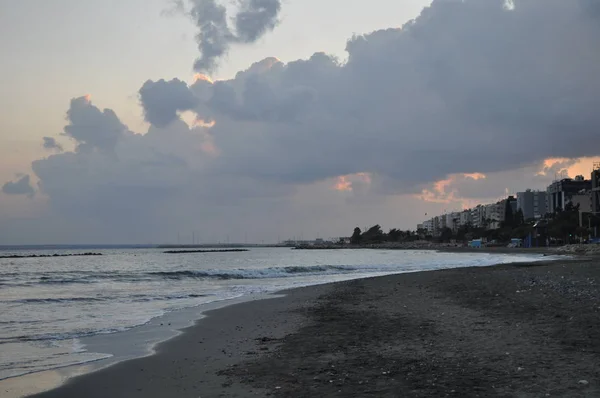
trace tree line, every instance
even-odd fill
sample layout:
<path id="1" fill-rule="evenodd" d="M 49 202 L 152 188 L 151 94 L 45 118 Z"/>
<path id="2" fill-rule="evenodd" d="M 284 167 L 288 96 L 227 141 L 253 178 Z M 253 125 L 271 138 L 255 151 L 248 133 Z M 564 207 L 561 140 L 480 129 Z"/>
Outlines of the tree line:
<path id="1" fill-rule="evenodd" d="M 454 229 L 446 227 L 442 229 L 438 236 L 432 236 L 426 229 L 410 230 L 390 229 L 387 233 L 382 230 L 381 226 L 377 224 L 363 231 L 358 226 L 354 230 L 349 243 L 353 245 L 376 244 L 390 242 L 410 242 L 418 240 L 426 240 L 440 242 L 449 242 L 453 241 L 466 242 L 474 239 L 483 238 L 505 244 L 515 238 L 524 239 L 533 234 L 535 230 L 541 231 L 552 243 L 563 244 L 574 243 L 593 235 L 595 225 L 600 231 L 600 217 L 584 212 L 582 216 L 583 226 L 580 226 L 580 209 L 578 205 L 567 204 L 564 209 L 558 209 L 555 213 L 547 214 L 540 220 L 530 219 L 526 220 L 521 210 L 513 211 L 508 200 L 506 204 L 504 221 L 499 223 L 499 228 L 492 229 L 488 227 L 498 220 L 484 219 L 481 227 L 475 227 L 471 222 Z"/>

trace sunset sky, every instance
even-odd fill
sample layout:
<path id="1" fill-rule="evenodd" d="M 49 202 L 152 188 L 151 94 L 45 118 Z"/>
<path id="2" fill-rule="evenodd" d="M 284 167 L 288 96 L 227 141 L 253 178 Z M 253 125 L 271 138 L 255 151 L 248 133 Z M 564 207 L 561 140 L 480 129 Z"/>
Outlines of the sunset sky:
<path id="1" fill-rule="evenodd" d="M 600 81 L 596 76 L 599 63 L 600 7 L 590 0 L 435 0 L 300 0 L 263 0 L 263 8 L 253 8 L 254 1 L 244 0 L 237 5 L 213 0 L 53 0 L 0 0 L 0 188 L 0 244 L 113 243 L 165 243 L 194 234 L 205 242 L 250 240 L 256 242 L 293 238 L 326 238 L 351 234 L 353 228 L 380 224 L 385 228 L 414 229 L 426 216 L 498 200 L 525 188 L 544 189 L 558 175 L 589 175 L 600 154 Z"/>

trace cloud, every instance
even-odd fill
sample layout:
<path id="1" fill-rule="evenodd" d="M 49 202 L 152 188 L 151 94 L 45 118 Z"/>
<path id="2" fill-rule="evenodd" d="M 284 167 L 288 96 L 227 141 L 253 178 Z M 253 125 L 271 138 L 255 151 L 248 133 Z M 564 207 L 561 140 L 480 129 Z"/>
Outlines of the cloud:
<path id="1" fill-rule="evenodd" d="M 589 12 L 589 0 L 543 0 L 513 1 L 514 7 L 505 7 L 504 0 L 437 0 L 417 18 L 401 28 L 387 29 L 353 37 L 347 43 L 348 58 L 344 63 L 324 53 L 285 64 L 273 56 L 257 62 L 228 80 L 213 81 L 201 74 L 190 86 L 179 80 L 146 81 L 139 94 L 149 128 L 145 135 L 132 134 L 111 109 L 100 110 L 86 97 L 72 99 L 65 134 L 77 141 L 76 151 L 56 154 L 32 163 L 42 193 L 48 196 L 53 211 L 70 220 L 98 221 L 119 231 L 121 238 L 145 236 L 199 223 L 206 229 L 250 228 L 266 222 L 265 231 L 277 229 L 266 220 L 277 217 L 306 224 L 309 220 L 323 226 L 341 224 L 332 217 L 371 219 L 393 212 L 411 221 L 420 212 L 402 208 L 406 203 L 432 213 L 439 206 L 456 207 L 478 200 L 491 200 L 520 189 L 544 187 L 558 169 L 567 168 L 571 160 L 544 166 L 544 160 L 600 155 L 596 137 L 600 128 L 600 81 L 597 76 L 600 13 Z M 191 14 L 200 30 L 200 71 L 209 71 L 232 45 L 255 39 L 274 27 L 276 2 L 243 2 L 233 15 L 215 1 L 194 0 Z M 199 122 L 191 128 L 180 119 L 181 112 L 191 112 Z M 247 11 L 255 24 L 235 18 Z M 309 210 L 320 217 L 308 218 Z"/>
<path id="2" fill-rule="evenodd" d="M 595 78 L 594 66 L 600 62 L 600 56 L 594 49 L 600 34 L 596 20 L 585 14 L 579 2 L 549 1 L 516 2 L 513 10 L 506 9 L 501 1 L 435 1 L 419 18 L 400 29 L 390 29 L 352 38 L 348 44 L 348 62 L 341 64 L 321 53 L 308 60 L 239 74 L 233 79 L 215 84 L 210 99 L 201 103 L 217 121 L 214 128 L 215 144 L 223 154 L 221 168 L 263 178 L 299 182 L 313 181 L 359 172 L 369 172 L 388 178 L 395 191 L 409 191 L 426 181 L 436 181 L 451 173 L 488 173 L 528 166 L 549 157 L 574 157 L 594 155 L 599 150 L 590 144 L 600 128 L 600 117 L 596 111 L 600 84 Z"/>
<path id="3" fill-rule="evenodd" d="M 64 150 L 62 146 L 57 142 L 55 138 L 51 137 L 43 137 L 43 147 L 46 149 L 51 150 L 55 150 L 59 152 L 61 152 Z"/>
<path id="4" fill-rule="evenodd" d="M 30 175 L 24 175 L 16 181 L 12 182 L 8 182 L 4 184 L 2 188 L 2 192 L 8 195 L 25 195 L 31 198 L 35 195 L 35 189 L 31 186 L 30 181 Z"/>
<path id="5" fill-rule="evenodd" d="M 77 151 L 90 151 L 95 150 L 110 151 L 114 150 L 118 140 L 124 135 L 127 130 L 126 126 L 120 122 L 113 110 L 107 109 L 101 110 L 92 104 L 89 96 L 71 99 L 70 107 L 67 113 L 67 118 L 70 123 L 64 128 L 65 135 L 75 140 L 78 144 Z"/>
<path id="6" fill-rule="evenodd" d="M 371 176 L 367 173 L 356 173 L 356 174 L 340 176 L 335 179 L 335 184 L 331 187 L 335 190 L 341 192 L 350 192 L 357 193 L 364 192 L 370 185 L 372 181 Z"/>
<path id="7" fill-rule="evenodd" d="M 201 72 L 213 72 L 217 66 L 219 59 L 226 55 L 232 44 L 250 44 L 255 42 L 268 32 L 274 29 L 277 23 L 277 18 L 281 8 L 280 0 L 239 0 L 237 12 L 232 16 L 228 15 L 228 9 L 216 0 L 190 0 L 192 7 L 188 13 L 200 31 L 197 36 L 198 48 L 201 54 L 194 64 L 194 70 Z M 235 28 L 229 26 L 228 19 L 233 19 Z M 178 6 L 182 6 L 179 1 Z"/>
<path id="8" fill-rule="evenodd" d="M 167 81 L 162 79 L 155 82 L 150 80 L 146 81 L 139 91 L 141 103 L 143 108 L 146 121 L 158 127 L 164 127 L 177 118 L 177 112 L 187 111 L 196 107 L 198 101 L 188 87 L 186 83 L 178 79 Z"/>
<path id="9" fill-rule="evenodd" d="M 279 0 L 248 0 L 241 3 L 241 9 L 235 17 L 235 25 L 239 40 L 245 43 L 253 43 L 265 34 L 266 32 L 274 29 L 277 23 L 277 17 L 281 8 L 281 4 Z"/>
<path id="10" fill-rule="evenodd" d="M 568 170 L 578 163 L 578 159 L 547 159 L 536 164 L 521 168 L 496 172 L 485 175 L 480 173 L 468 174 L 456 174 L 448 175 L 445 179 L 429 184 L 416 196 L 422 200 L 434 203 L 453 204 L 463 208 L 467 208 L 480 203 L 491 203 L 509 195 L 514 195 L 527 189 L 546 190 L 547 186 L 557 178 L 569 176 Z"/>

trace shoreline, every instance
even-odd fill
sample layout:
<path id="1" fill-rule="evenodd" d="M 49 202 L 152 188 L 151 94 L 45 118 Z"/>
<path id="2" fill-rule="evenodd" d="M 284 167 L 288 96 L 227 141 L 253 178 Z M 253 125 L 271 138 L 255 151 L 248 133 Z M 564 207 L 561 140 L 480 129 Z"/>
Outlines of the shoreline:
<path id="1" fill-rule="evenodd" d="M 396 250 L 400 251 L 407 250 L 416 250 L 464 253 L 487 253 L 525 254 L 530 253 L 535 254 L 539 253 L 560 254 L 560 246 L 552 247 L 537 247 L 531 248 L 517 247 L 513 248 L 505 246 L 488 246 L 477 248 L 467 246 L 463 244 L 437 243 L 419 241 L 410 243 L 389 243 L 356 245 L 308 245 L 290 246 L 289 248 L 293 250 L 305 250 L 309 251 L 330 250 Z"/>
<path id="2" fill-rule="evenodd" d="M 134 361 L 147 359 L 157 355 L 159 348 L 164 345 L 168 345 L 174 340 L 187 333 L 192 333 L 202 325 L 213 322 L 211 317 L 213 313 L 226 310 L 237 306 L 241 303 L 250 305 L 276 299 L 281 300 L 280 294 L 293 295 L 301 294 L 301 291 L 309 291 L 321 289 L 334 289 L 339 285 L 350 283 L 352 282 L 342 281 L 304 287 L 294 288 L 261 295 L 257 298 L 248 296 L 242 298 L 226 300 L 190 308 L 175 312 L 180 313 L 187 312 L 187 319 L 186 323 L 188 327 L 179 328 L 174 325 L 169 336 L 159 339 L 154 345 L 154 349 L 152 349 L 144 355 L 134 355 L 130 357 L 120 355 L 121 359 L 110 358 L 107 360 L 101 360 L 83 364 L 68 366 L 62 369 L 71 369 L 67 377 L 63 376 L 61 381 L 67 380 L 67 386 L 71 384 L 72 376 L 79 376 L 83 374 L 82 378 L 94 375 L 107 369 Z M 537 266 L 541 266 L 553 263 L 558 261 L 567 262 L 580 262 L 581 258 L 573 260 L 565 258 L 561 259 L 551 259 L 539 261 L 534 264 Z M 7 380 L 19 379 L 23 377 L 33 379 L 40 374 L 39 372 L 23 376 L 19 376 L 15 378 L 11 378 L 0 381 L 0 392 Z M 379 277 L 375 277 L 374 279 L 394 277 L 410 274 L 404 273 Z M 482 268 L 506 267 L 506 264 L 486 266 Z M 96 336 L 100 341 L 115 335 L 107 335 L 105 336 Z M 40 373 L 61 373 L 59 368 L 53 370 Z M 442 271 L 420 271 L 415 274 L 426 273 L 434 273 Z M 458 270 L 468 270 L 474 267 L 468 267 L 466 268 L 454 268 Z M 368 278 L 353 280 L 358 281 L 373 279 L 372 276 Z M 94 346 L 86 342 L 87 349 Z M 213 303 L 218 310 L 210 309 Z M 152 325 L 143 325 L 141 329 Z M 156 319 L 157 322 L 164 317 L 161 317 Z M 524 263 L 509 263 L 512 265 Z M 203 319 L 207 317 L 210 318 L 208 321 Z M 58 386 L 59 390 L 65 386 Z M 42 393 L 40 397 L 47 396 Z M 314 293 L 308 293 L 310 297 Z M 127 334 L 133 330 L 123 333 Z M 479 250 L 477 252 L 481 253 L 483 251 Z M 48 390 L 48 388 L 43 388 L 43 390 Z M 138 329 L 141 327 L 137 327 L 133 329 Z M 89 351 L 94 352 L 91 348 Z M 50 387 L 58 387 L 54 385 Z"/>
<path id="3" fill-rule="evenodd" d="M 8 398 L 17 398 L 30 396 L 59 388 L 73 378 L 91 374 L 114 365 L 136 359 L 142 359 L 156 354 L 156 347 L 173 339 L 207 317 L 207 313 L 238 304 L 266 299 L 279 297 L 277 292 L 262 294 L 258 293 L 213 301 L 169 312 L 154 318 L 145 323 L 120 332 L 81 337 L 78 343 L 85 347 L 88 352 L 97 353 L 106 357 L 40 371 L 32 372 L 0 379 L 0 396 Z"/>

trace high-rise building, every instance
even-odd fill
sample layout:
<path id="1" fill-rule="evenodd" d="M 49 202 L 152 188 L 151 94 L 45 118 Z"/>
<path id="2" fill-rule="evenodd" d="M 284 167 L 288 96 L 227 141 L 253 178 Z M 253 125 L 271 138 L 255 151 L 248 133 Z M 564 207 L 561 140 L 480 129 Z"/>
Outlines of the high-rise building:
<path id="1" fill-rule="evenodd" d="M 468 225 L 472 223 L 471 218 L 471 210 L 465 210 L 460 213 L 460 226 L 464 226 Z"/>
<path id="2" fill-rule="evenodd" d="M 547 209 L 548 213 L 555 213 L 559 209 L 564 209 L 567 204 L 571 202 L 573 196 L 581 193 L 585 193 L 590 191 L 592 187 L 592 181 L 588 180 L 585 180 L 583 176 L 578 176 L 573 179 L 568 178 L 553 182 L 547 189 Z"/>
<path id="3" fill-rule="evenodd" d="M 484 222 L 486 214 L 485 207 L 484 205 L 477 205 L 477 206 L 471 209 L 471 222 L 474 228 L 480 228 L 484 226 Z"/>
<path id="4" fill-rule="evenodd" d="M 524 192 L 517 192 L 517 210 L 521 210 L 523 214 L 523 218 L 526 220 L 543 218 L 548 211 L 547 208 L 547 193 L 543 191 L 533 191 L 529 189 Z"/>
<path id="5" fill-rule="evenodd" d="M 596 164 L 596 169 L 592 172 L 591 180 L 592 180 L 591 194 L 592 198 L 592 211 L 596 216 L 600 216 L 600 164 Z"/>

